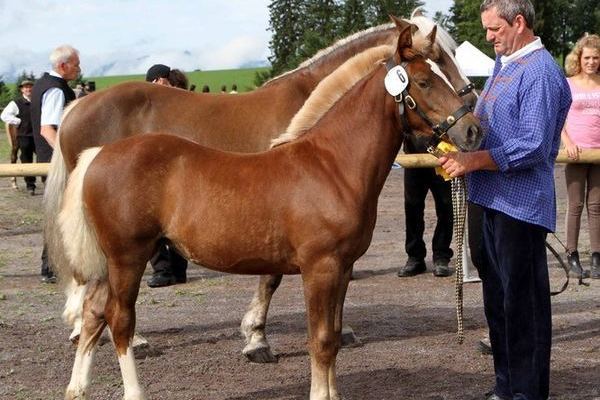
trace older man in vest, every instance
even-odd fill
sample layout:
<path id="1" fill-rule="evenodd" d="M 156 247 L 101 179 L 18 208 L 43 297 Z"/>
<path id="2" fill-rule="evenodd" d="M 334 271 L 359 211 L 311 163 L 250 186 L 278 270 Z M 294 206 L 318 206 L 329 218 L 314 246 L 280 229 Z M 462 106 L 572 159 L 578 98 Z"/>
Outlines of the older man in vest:
<path id="1" fill-rule="evenodd" d="M 74 48 L 68 45 L 64 45 L 56 48 L 50 55 L 50 60 L 52 67 L 52 71 L 43 74 L 41 78 L 37 80 L 33 88 L 31 104 L 31 119 L 38 162 L 50 162 L 52 155 L 53 149 L 57 142 L 57 133 L 65 106 L 76 98 L 74 91 L 68 86 L 68 82 L 77 78 L 80 73 L 80 67 L 79 52 Z M 51 283 L 57 282 L 48 259 L 45 243 L 42 255 L 42 264 L 41 268 L 42 282 Z"/>

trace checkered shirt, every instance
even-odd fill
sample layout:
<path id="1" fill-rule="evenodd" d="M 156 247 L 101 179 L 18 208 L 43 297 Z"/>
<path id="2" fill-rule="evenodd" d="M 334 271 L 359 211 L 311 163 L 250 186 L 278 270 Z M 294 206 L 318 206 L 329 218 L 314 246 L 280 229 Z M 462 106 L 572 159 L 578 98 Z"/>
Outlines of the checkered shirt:
<path id="1" fill-rule="evenodd" d="M 482 206 L 502 212 L 516 219 L 541 226 L 551 231 L 555 231 L 556 219 L 556 204 L 554 182 L 554 164 L 560 144 L 560 134 L 571 103 L 571 94 L 564 75 L 547 50 L 543 48 L 525 55 L 501 68 L 500 57 L 497 57 L 493 75 L 489 78 L 479 99 L 475 113 L 480 120 L 485 136 L 481 148 L 489 151 L 500 171 L 476 171 L 468 175 L 468 186 L 469 200 Z"/>

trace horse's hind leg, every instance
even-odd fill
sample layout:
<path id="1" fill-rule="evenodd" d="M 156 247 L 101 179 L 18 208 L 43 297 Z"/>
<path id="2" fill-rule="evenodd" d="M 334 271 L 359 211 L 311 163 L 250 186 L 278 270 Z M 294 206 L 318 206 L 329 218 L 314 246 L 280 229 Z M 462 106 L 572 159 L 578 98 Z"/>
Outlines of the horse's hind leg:
<path id="1" fill-rule="evenodd" d="M 96 348 L 96 344 L 102 332 L 106 325 L 104 318 L 104 311 L 107 295 L 107 281 L 95 281 L 89 283 L 83 306 L 83 322 L 81 326 L 81 332 L 72 372 L 71 379 L 65 394 L 65 400 L 85 399 L 87 394 L 87 389 L 89 386 L 91 369 Z"/>
<path id="2" fill-rule="evenodd" d="M 110 328 L 113 340 L 117 353 L 123 381 L 124 393 L 123 400 L 141 400 L 145 399 L 144 393 L 138 379 L 132 343 L 135 327 L 135 303 L 138 295 L 141 278 L 146 263 L 141 263 L 139 268 L 125 264 L 116 266 L 109 260 L 109 291 L 105 309 L 106 320 Z"/>
<path id="3" fill-rule="evenodd" d="M 241 331 L 245 338 L 246 345 L 242 352 L 250 361 L 258 363 L 265 363 L 276 362 L 277 358 L 273 354 L 267 341 L 265 332 L 266 318 L 270 303 L 273 295 L 280 284 L 282 279 L 282 275 L 266 275 L 260 277 L 258 288 L 244 317 L 241 324 Z"/>

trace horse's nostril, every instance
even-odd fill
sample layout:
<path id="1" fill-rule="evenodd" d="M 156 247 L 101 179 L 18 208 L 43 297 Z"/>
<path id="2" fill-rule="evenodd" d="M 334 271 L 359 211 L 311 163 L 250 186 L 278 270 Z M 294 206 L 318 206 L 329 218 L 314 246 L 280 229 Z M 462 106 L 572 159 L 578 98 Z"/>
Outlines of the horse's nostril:
<path id="1" fill-rule="evenodd" d="M 475 142 L 478 140 L 480 131 L 479 127 L 476 125 L 470 125 L 467 130 L 467 135 L 469 142 Z"/>

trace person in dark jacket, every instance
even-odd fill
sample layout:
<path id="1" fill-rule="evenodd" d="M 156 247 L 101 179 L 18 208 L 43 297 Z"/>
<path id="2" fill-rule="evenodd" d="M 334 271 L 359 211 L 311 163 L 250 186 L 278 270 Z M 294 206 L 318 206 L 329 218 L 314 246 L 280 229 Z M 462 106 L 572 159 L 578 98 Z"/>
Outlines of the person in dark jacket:
<path id="1" fill-rule="evenodd" d="M 432 241 L 433 274 L 437 277 L 445 277 L 451 275 L 449 264 L 454 252 L 450 248 L 453 232 L 453 214 L 451 188 L 450 181 L 445 181 L 441 176 L 437 175 L 434 168 L 404 169 L 404 195 L 406 236 L 405 247 L 408 259 L 405 265 L 398 270 L 398 277 L 408 277 L 426 272 L 425 256 L 427 251 L 423 236 L 425 228 L 424 213 L 426 196 L 430 190 L 434 198 L 437 220 Z M 404 144 L 404 152 L 408 154 L 426 153 L 428 138 L 407 135 Z"/>
<path id="2" fill-rule="evenodd" d="M 76 79 L 80 73 L 80 65 L 79 52 L 74 48 L 68 45 L 62 45 L 53 50 L 50 56 L 52 70 L 43 74 L 41 78 L 36 81 L 33 87 L 31 105 L 31 120 L 33 135 L 38 162 L 50 162 L 54 148 L 57 143 L 57 133 L 65 107 L 76 98 L 74 91 L 69 87 L 68 82 Z M 42 282 L 49 283 L 56 283 L 56 278 L 48 259 L 46 243 L 44 243 L 41 268 Z"/>

